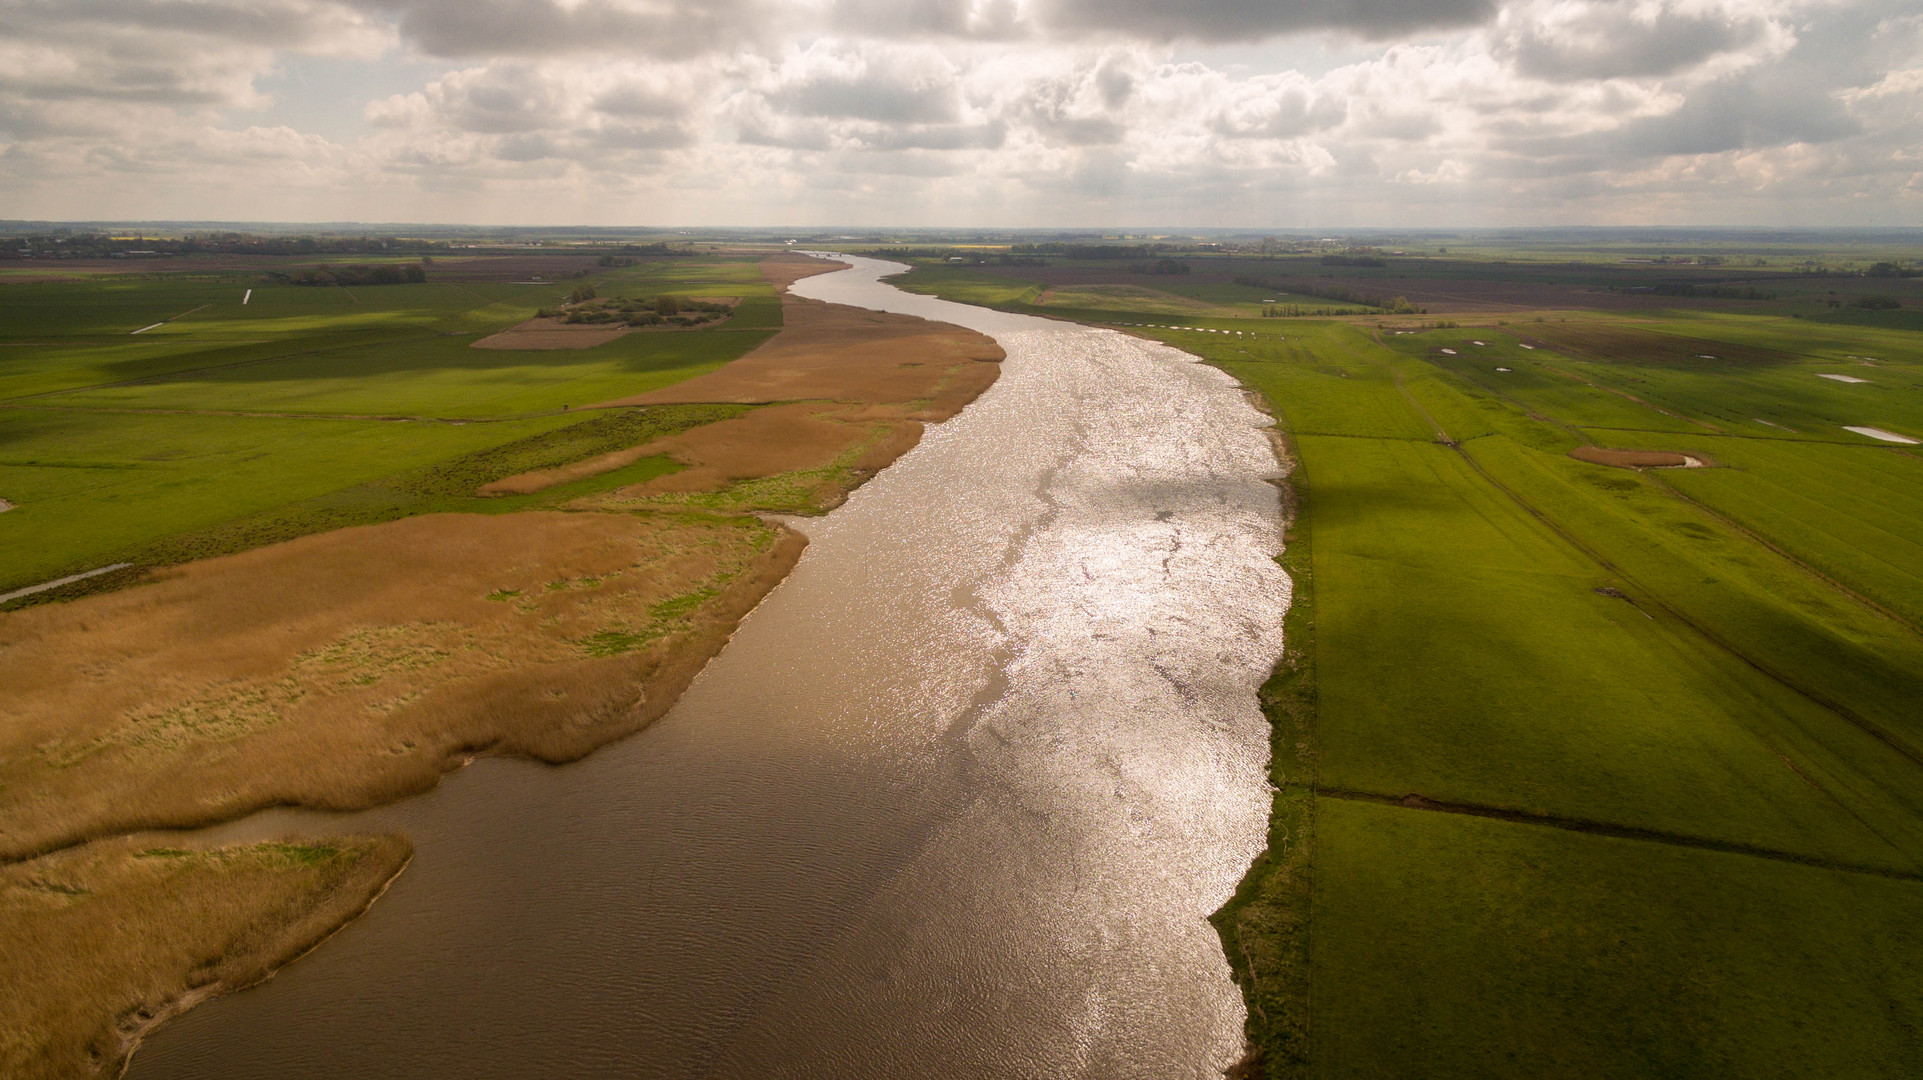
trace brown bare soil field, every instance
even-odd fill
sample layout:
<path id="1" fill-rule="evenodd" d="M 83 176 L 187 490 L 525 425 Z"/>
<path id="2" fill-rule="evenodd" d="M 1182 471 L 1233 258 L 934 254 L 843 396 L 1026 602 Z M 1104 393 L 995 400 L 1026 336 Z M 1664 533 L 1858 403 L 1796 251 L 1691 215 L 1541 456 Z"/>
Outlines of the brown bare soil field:
<path id="1" fill-rule="evenodd" d="M 1570 456 L 1589 463 L 1622 468 L 1680 467 L 1688 464 L 1689 460 L 1684 454 L 1669 452 L 1615 449 L 1592 446 L 1585 446 L 1570 450 Z"/>
<path id="2" fill-rule="evenodd" d="M 784 300 L 784 331 L 748 354 L 718 370 L 657 391 L 604 403 L 599 407 L 696 402 L 761 402 L 823 400 L 855 403 L 913 405 L 912 419 L 938 422 L 952 416 L 994 382 L 1003 352 L 990 338 L 965 329 L 909 316 L 876 312 L 787 296 Z"/>
<path id="3" fill-rule="evenodd" d="M 534 318 L 470 343 L 470 347 L 499 350 L 538 350 L 585 349 L 604 344 L 632 332 L 632 328 L 622 325 L 596 324 L 570 324 L 558 318 Z"/>
<path id="4" fill-rule="evenodd" d="M 1518 324 L 1523 339 L 1579 358 L 1606 362 L 1630 360 L 1639 362 L 1699 365 L 1707 358 L 1743 364 L 1786 364 L 1802 362 L 1797 355 L 1767 348 L 1691 338 L 1622 325 L 1581 322 Z"/>
<path id="5" fill-rule="evenodd" d="M 848 263 L 788 252 L 775 254 L 760 261 L 759 266 L 764 279 L 783 292 L 794 282 L 803 278 L 849 267 Z"/>
<path id="6" fill-rule="evenodd" d="M 362 808 L 427 788 L 472 753 L 493 749 L 560 763 L 643 726 L 662 713 L 754 604 L 787 573 L 803 544 L 797 535 L 753 519 L 524 512 L 507 515 L 434 515 L 323 534 L 170 570 L 140 588 L 16 612 L 0 620 L 0 655 L 10 673 L 8 694 L 0 704 L 0 858 L 19 859 L 125 830 L 202 825 L 277 804 Z"/>
<path id="7" fill-rule="evenodd" d="M 641 449 L 648 453 L 667 454 L 689 467 L 628 489 L 623 493 L 694 492 L 715 490 L 740 480 L 824 467 L 867 438 L 878 418 L 869 410 L 838 412 L 818 404 L 792 404 L 759 409 L 737 418 L 695 428 L 658 440 Z"/>
<path id="8" fill-rule="evenodd" d="M 485 484 L 476 489 L 476 495 L 495 496 L 531 494 L 559 484 L 567 483 L 629 466 L 649 453 L 641 447 L 629 447 L 551 469 L 534 470 L 518 474 Z"/>
<path id="9" fill-rule="evenodd" d="M 350 837 L 327 842 L 185 849 L 151 836 L 99 841 L 0 868 L 0 1075 L 19 1080 L 118 1075 L 142 1036 L 192 1005 L 260 981 L 318 944 L 370 905 L 407 862 L 412 847 L 398 837 Z"/>

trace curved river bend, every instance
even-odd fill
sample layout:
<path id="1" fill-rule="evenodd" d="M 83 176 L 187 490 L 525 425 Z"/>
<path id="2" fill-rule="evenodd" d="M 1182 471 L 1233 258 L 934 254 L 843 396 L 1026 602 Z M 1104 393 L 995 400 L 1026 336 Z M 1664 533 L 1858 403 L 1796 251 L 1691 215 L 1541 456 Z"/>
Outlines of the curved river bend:
<path id="1" fill-rule="evenodd" d="M 852 269 L 798 281 L 795 294 L 957 323 L 993 335 L 1009 354 L 997 385 L 827 517 L 802 523 L 813 542 L 792 576 L 763 602 L 667 717 L 640 734 L 563 769 L 485 758 L 421 797 L 363 814 L 265 813 L 229 831 L 402 830 L 416 839 L 416 861 L 367 916 L 268 984 L 197 1008 L 161 1031 L 133 1059 L 133 1078 L 536 1077 L 1214 1077 L 1240 1053 L 1243 1007 L 1206 915 L 1221 904 L 1264 843 L 1268 732 L 1254 695 L 1279 652 L 1289 582 L 1273 561 L 1281 534 L 1266 423 L 1227 376 L 1173 349 L 1116 333 L 907 295 L 877 280 L 900 266 L 855 258 Z"/>

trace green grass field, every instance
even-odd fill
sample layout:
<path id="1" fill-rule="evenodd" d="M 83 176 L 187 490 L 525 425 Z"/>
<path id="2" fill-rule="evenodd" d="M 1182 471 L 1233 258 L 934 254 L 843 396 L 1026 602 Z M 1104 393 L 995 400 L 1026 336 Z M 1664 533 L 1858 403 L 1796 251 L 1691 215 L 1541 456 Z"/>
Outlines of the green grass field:
<path id="1" fill-rule="evenodd" d="M 1216 921 L 1250 1003 L 1250 1031 L 1269 1077 L 1909 1076 L 1923 1074 L 1923 670 L 1923 448 L 1877 442 L 1842 429 L 1863 424 L 1923 438 L 1923 358 L 1913 337 L 1883 328 L 1689 312 L 1631 319 L 1572 311 L 1565 321 L 1395 333 L 1356 323 L 1155 319 L 1184 329 L 1139 329 L 1218 364 L 1267 398 L 1293 446 L 1299 512 L 1284 562 L 1297 583 L 1286 657 L 1262 697 L 1275 725 L 1271 846 Z M 1587 444 L 1697 454 L 1717 467 L 1639 471 L 1578 462 L 1568 451 Z M 951 270 L 929 290 L 1012 309 L 1032 302 Z"/>
<path id="2" fill-rule="evenodd" d="M 0 496 L 14 506 L 0 515 L 0 593 L 119 561 L 143 564 L 247 546 L 242 522 L 274 521 L 262 534 L 282 538 L 319 528 L 436 508 L 468 493 L 435 490 L 432 497 L 365 497 L 386 482 L 457 462 L 496 461 L 495 448 L 514 445 L 532 448 L 502 474 L 567 462 L 617 447 L 569 410 L 647 391 L 713 370 L 763 342 L 780 326 L 780 300 L 751 261 L 678 258 L 601 271 L 588 278 L 603 295 L 731 296 L 742 301 L 726 323 L 693 331 L 634 333 L 585 350 L 501 351 L 470 348 L 470 342 L 531 317 L 577 283 L 434 282 L 345 288 L 277 285 L 249 273 L 125 276 L 0 285 Z M 664 431 L 712 416 L 683 410 L 658 410 Z M 493 510 L 525 500 L 470 500 Z"/>

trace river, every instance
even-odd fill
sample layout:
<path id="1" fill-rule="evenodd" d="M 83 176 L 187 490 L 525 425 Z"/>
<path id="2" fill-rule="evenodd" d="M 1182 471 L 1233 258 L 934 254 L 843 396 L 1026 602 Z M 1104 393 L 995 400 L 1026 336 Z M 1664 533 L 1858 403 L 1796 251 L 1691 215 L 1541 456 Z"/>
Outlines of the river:
<path id="1" fill-rule="evenodd" d="M 798 281 L 795 294 L 953 322 L 994 336 L 1008 353 L 999 382 L 828 516 L 799 523 L 812 543 L 792 575 L 753 612 L 672 711 L 647 730 L 565 768 L 482 758 L 425 795 L 353 816 L 277 810 L 233 826 L 233 833 L 403 830 L 416 840 L 416 860 L 368 915 L 266 984 L 197 1008 L 161 1030 L 133 1058 L 135 1080 L 329 1077 L 1214 1077 L 1240 1053 L 1243 1006 L 1206 916 L 1224 901 L 1264 841 L 1268 731 L 1254 695 L 1279 653 L 1289 583 L 1273 560 L 1282 540 L 1267 423 L 1227 376 L 1174 349 L 1118 333 L 908 295 L 878 280 L 899 265 L 847 258 L 854 268 Z"/>

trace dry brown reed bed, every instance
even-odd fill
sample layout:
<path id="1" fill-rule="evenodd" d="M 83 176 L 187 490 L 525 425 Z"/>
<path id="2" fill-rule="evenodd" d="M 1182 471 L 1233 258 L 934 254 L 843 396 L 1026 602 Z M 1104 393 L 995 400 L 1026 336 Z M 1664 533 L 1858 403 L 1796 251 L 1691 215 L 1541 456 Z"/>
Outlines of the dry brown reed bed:
<path id="1" fill-rule="evenodd" d="M 164 570 L 132 589 L 0 615 L 0 658 L 11 678 L 0 708 L 0 1037 L 0 1074 L 33 1078 L 116 1072 L 145 1031 L 206 997 L 262 979 L 363 910 L 407 860 L 407 841 L 391 837 L 177 852 L 123 833 L 214 824 L 275 804 L 358 809 L 424 790 L 476 752 L 502 752 L 562 763 L 642 727 L 665 712 L 747 612 L 788 573 L 805 542 L 794 532 L 744 514 L 751 509 L 822 510 L 919 441 L 923 421 L 949 418 L 993 382 L 1001 352 L 990 339 L 954 327 L 788 298 L 788 327 L 765 347 L 711 375 L 634 401 L 793 401 L 569 466 L 496 482 L 493 491 L 532 491 L 666 453 L 685 469 L 568 512 L 433 515 L 321 534 Z M 762 270 L 777 285 L 836 267 L 818 260 L 776 256 Z"/>
<path id="2" fill-rule="evenodd" d="M 201 1001 L 260 981 L 313 947 L 367 907 L 404 866 L 412 849 L 397 837 L 351 837 L 321 843 L 269 844 L 192 850 L 165 846 L 155 838 L 126 837 L 89 844 L 0 867 L 0 1075 L 19 1080 L 118 1075 L 139 1040 L 160 1023 Z"/>
<path id="3" fill-rule="evenodd" d="M 802 542 L 793 534 L 751 519 L 528 512 L 508 515 L 434 515 L 319 535 L 170 570 L 138 588 L 14 613 L 0 621 L 0 653 L 16 676 L 0 709 L 0 858 L 17 859 L 115 832 L 223 821 L 266 806 L 366 807 L 424 789 L 472 752 L 495 749 L 557 763 L 575 758 L 658 717 L 797 556 Z"/>
<path id="4" fill-rule="evenodd" d="M 649 393 L 604 403 L 602 407 L 697 402 L 764 402 L 820 400 L 902 406 L 918 420 L 941 421 L 952 416 L 994 382 L 1003 353 L 991 338 L 950 324 L 784 296 L 784 331 L 753 351 L 719 370 Z"/>
<path id="5" fill-rule="evenodd" d="M 802 503 L 787 489 L 774 501 L 747 496 L 709 505 L 737 510 L 819 510 L 837 505 L 852 488 L 917 444 L 924 423 L 950 419 L 996 380 L 1004 353 L 990 337 L 952 325 L 783 295 L 784 328 L 776 337 L 722 369 L 658 391 L 605 403 L 599 407 L 700 402 L 790 402 L 571 465 L 504 478 L 480 489 L 481 494 L 523 494 L 629 465 L 647 455 L 666 454 L 687 468 L 590 504 L 601 506 L 645 506 L 654 496 L 721 490 L 748 481 L 789 474 L 805 478 L 808 490 Z M 781 255 L 761 262 L 763 276 L 783 290 L 796 279 L 845 265 L 796 255 Z"/>

